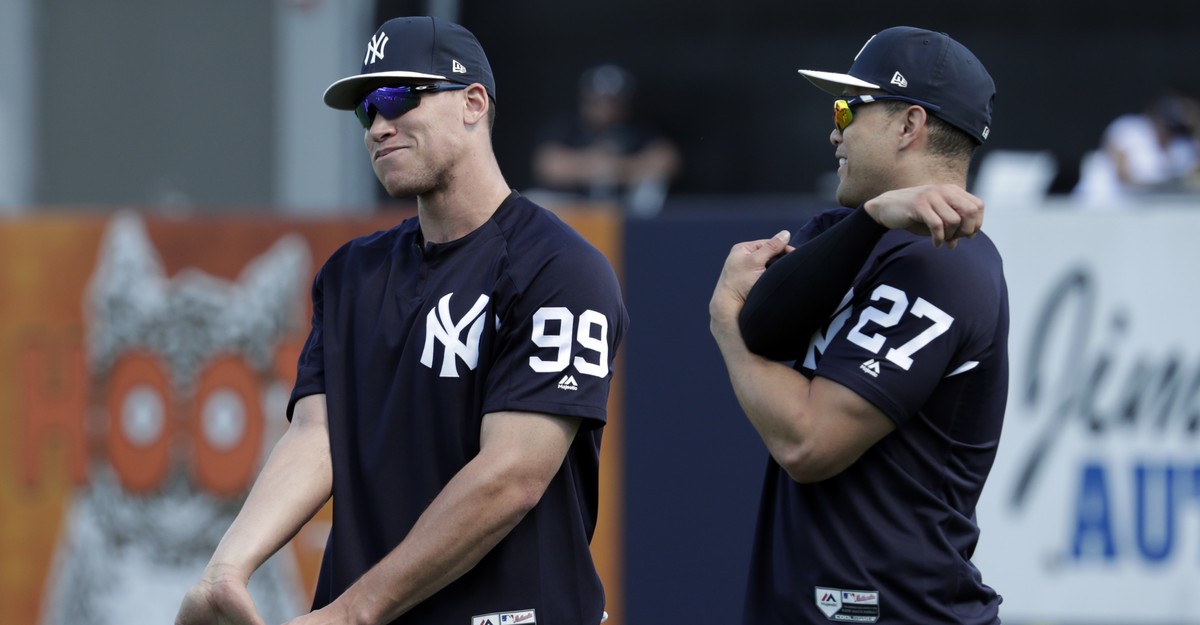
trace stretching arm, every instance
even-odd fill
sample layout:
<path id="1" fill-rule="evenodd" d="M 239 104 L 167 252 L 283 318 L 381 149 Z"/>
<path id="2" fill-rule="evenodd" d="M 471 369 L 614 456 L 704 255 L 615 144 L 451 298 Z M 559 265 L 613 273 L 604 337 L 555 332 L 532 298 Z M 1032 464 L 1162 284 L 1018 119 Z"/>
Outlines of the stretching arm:
<path id="1" fill-rule="evenodd" d="M 740 312 L 738 322 L 741 333 L 750 351 L 775 360 L 793 360 L 803 353 L 813 333 L 826 321 L 848 289 L 877 242 L 890 229 L 903 229 L 930 236 L 935 247 L 945 243 L 953 249 L 959 238 L 973 236 L 983 224 L 983 202 L 957 185 L 939 184 L 892 190 L 872 199 L 835 225 L 795 250 L 774 261 L 745 297 L 745 308 Z"/>
<path id="2" fill-rule="evenodd" d="M 313 625 L 327 623 L 389 623 L 470 570 L 489 552 L 534 508 L 561 466 L 579 428 L 580 419 L 521 412 L 501 412 L 485 415 L 481 431 L 481 450 L 439 493 L 402 542 L 329 606 L 293 621 L 289 625 Z"/>
<path id="3" fill-rule="evenodd" d="M 176 619 L 177 625 L 197 625 L 215 623 L 262 625 L 246 587 L 249 578 L 269 557 L 289 542 L 331 496 L 332 480 L 325 395 L 309 395 L 296 404 L 292 420 L 287 430 L 274 447 L 239 513 L 221 540 L 199 582 L 185 595 Z"/>
<path id="4" fill-rule="evenodd" d="M 829 229 L 771 264 L 749 292 L 738 320 L 741 333 L 750 351 L 774 360 L 794 360 L 806 349 L 812 335 L 827 319 L 853 281 L 862 265 L 880 238 L 888 230 L 874 221 L 865 211 L 856 210 Z"/>

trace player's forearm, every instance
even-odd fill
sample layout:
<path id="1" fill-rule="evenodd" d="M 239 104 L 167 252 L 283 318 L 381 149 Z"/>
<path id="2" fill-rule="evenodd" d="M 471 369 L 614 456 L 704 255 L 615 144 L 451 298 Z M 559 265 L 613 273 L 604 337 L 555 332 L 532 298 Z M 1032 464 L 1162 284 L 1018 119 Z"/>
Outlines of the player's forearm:
<path id="1" fill-rule="evenodd" d="M 740 314 L 739 324 L 746 343 L 752 351 L 776 360 L 795 360 L 804 352 L 813 333 L 826 322 L 850 287 L 861 266 L 887 229 L 879 225 L 862 209 L 855 211 L 835 225 L 790 253 L 781 257 L 769 267 L 747 295 L 745 305 Z"/>
<path id="2" fill-rule="evenodd" d="M 533 483 L 503 467 L 497 467 L 477 457 L 454 477 L 422 515 L 402 543 L 346 591 L 337 601 L 345 603 L 345 609 L 362 623 L 387 623 L 397 618 L 469 571 L 509 533 L 536 504 L 545 488 L 545 484 Z"/>
<path id="3" fill-rule="evenodd" d="M 808 431 L 811 421 L 807 416 L 807 399 L 811 385 L 808 379 L 791 368 L 750 352 L 742 340 L 735 320 L 714 321 L 712 331 L 722 355 L 737 399 L 744 412 L 775 460 L 789 472 L 805 463 L 812 441 Z"/>
<path id="4" fill-rule="evenodd" d="M 332 480 L 328 435 L 323 419 L 315 420 L 304 418 L 302 405 L 298 405 L 296 417 L 274 447 L 239 513 L 216 549 L 205 572 L 206 578 L 232 574 L 244 581 L 273 554 L 287 543 L 330 497 Z"/>

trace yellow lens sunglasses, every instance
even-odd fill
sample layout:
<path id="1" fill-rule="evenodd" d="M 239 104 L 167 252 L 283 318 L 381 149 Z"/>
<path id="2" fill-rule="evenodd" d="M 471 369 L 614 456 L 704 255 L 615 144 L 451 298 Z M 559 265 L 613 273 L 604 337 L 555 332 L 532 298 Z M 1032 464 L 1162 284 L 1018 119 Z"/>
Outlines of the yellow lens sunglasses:
<path id="1" fill-rule="evenodd" d="M 940 112 L 940 106 L 928 102 L 905 96 L 891 95 L 861 95 L 847 99 L 837 99 L 834 103 L 834 124 L 839 132 L 844 132 L 854 119 L 853 111 L 854 107 L 879 101 L 893 100 L 906 102 L 921 106 L 932 113 Z"/>

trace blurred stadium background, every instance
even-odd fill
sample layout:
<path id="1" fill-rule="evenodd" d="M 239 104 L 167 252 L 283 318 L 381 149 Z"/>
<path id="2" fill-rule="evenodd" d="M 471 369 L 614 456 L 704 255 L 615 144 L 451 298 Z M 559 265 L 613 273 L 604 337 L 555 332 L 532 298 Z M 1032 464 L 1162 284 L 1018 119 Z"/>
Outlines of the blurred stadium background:
<path id="1" fill-rule="evenodd" d="M 167 623 L 186 585 L 197 576 L 282 422 L 279 406 L 307 320 L 307 283 L 337 244 L 412 214 L 412 203 L 383 198 L 362 154 L 361 131 L 352 116 L 325 109 L 319 95 L 335 78 L 357 71 L 362 45 L 381 18 L 430 13 L 462 22 L 479 37 L 492 62 L 498 87 L 497 155 L 512 187 L 531 186 L 530 157 L 541 120 L 574 106 L 578 74 L 599 62 L 617 62 L 637 75 L 639 109 L 679 144 L 686 163 L 659 216 L 632 219 L 613 206 L 580 205 L 557 208 L 618 265 L 632 318 L 605 444 L 604 505 L 596 548 L 615 624 L 737 622 L 765 452 L 738 411 L 707 330 L 706 300 L 730 244 L 795 226 L 829 203 L 829 102 L 795 72 L 796 68 L 843 69 L 869 35 L 889 25 L 908 24 L 947 32 L 973 49 L 999 85 L 992 137 L 980 153 L 970 184 L 989 202 L 988 229 L 1005 255 L 1013 305 L 1012 388 L 1005 440 L 978 515 L 984 532 L 977 557 L 985 579 L 1006 597 L 1001 617 L 1018 625 L 1198 625 L 1200 565 L 1200 337 L 1194 329 L 1200 195 L 1178 191 L 1086 206 L 1067 195 L 1109 120 L 1138 109 L 1162 87 L 1200 89 L 1200 4 L 1178 0 L 1147 6 L 1126 1 L 969 3 L 635 1 L 327 0 L 0 0 L 0 624 Z M 308 602 L 327 512 L 254 582 L 265 612 L 289 615 Z"/>

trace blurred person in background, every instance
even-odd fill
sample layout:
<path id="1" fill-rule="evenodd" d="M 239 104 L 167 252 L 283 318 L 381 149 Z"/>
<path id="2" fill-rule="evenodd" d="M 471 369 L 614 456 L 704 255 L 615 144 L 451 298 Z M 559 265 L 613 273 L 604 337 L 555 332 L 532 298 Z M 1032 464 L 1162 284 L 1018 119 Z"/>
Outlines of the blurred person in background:
<path id="1" fill-rule="evenodd" d="M 578 112 L 561 116 L 544 127 L 533 156 L 534 179 L 539 190 L 551 192 L 547 197 L 617 203 L 631 214 L 648 217 L 661 210 L 670 183 L 681 169 L 682 160 L 676 144 L 650 125 L 636 120 L 633 115 L 633 99 L 636 91 L 635 78 L 626 70 L 611 63 L 587 69 L 580 78 Z"/>
<path id="2" fill-rule="evenodd" d="M 1113 205 L 1112 200 L 1153 192 L 1179 192 L 1200 190 L 1200 109 L 1200 102 L 1181 91 L 1171 89 L 1159 95 L 1139 113 L 1122 115 L 1109 124 L 1103 134 L 1100 149 L 1088 154 L 1081 165 L 1080 180 L 1073 193 L 1076 197 L 1088 202 L 1087 207 Z"/>

